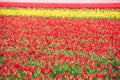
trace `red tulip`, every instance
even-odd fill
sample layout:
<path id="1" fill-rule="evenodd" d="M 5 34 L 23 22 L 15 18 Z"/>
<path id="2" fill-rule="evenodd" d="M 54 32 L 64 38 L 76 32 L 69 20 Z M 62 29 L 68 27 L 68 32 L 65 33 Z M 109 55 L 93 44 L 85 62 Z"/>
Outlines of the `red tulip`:
<path id="1" fill-rule="evenodd" d="M 33 51 L 32 49 L 31 51 L 27 53 L 30 55 L 31 55 L 35 53 L 34 49 Z"/>
<path id="2" fill-rule="evenodd" d="M 44 68 L 40 68 L 40 70 L 42 73 L 46 73 L 46 70 Z"/>
<path id="3" fill-rule="evenodd" d="M 15 72 L 14 77 L 17 78 L 18 76 L 17 72 L 16 74 Z"/>
<path id="4" fill-rule="evenodd" d="M 32 74 L 31 76 L 32 73 L 31 72 L 27 72 L 27 76 L 29 80 L 32 80 Z"/>
<path id="5" fill-rule="evenodd" d="M 48 73 L 52 73 L 53 69 L 52 71 L 52 68 L 48 68 Z"/>
<path id="6" fill-rule="evenodd" d="M 90 74 L 88 77 L 89 79 L 93 79 L 95 77 L 94 74 Z"/>
<path id="7" fill-rule="evenodd" d="M 23 77 L 22 80 L 27 80 L 27 78 L 25 77 Z"/>
<path id="8" fill-rule="evenodd" d="M 63 75 L 59 74 L 56 76 L 56 80 L 62 80 L 62 76 Z"/>
<path id="9" fill-rule="evenodd" d="M 70 74 L 68 73 L 64 73 L 64 77 L 68 79 L 70 78 Z"/>
<path id="10" fill-rule="evenodd" d="M 85 78 L 86 74 L 86 70 L 83 70 L 82 73 L 82 77 Z"/>
<path id="11" fill-rule="evenodd" d="M 79 80 L 80 78 L 80 76 L 78 74 L 75 78 L 75 80 Z"/>
<path id="12" fill-rule="evenodd" d="M 96 73 L 96 77 L 98 78 L 102 78 L 106 75 L 103 74 L 100 74 Z"/>
<path id="13" fill-rule="evenodd" d="M 2 34 L 2 30 L 0 30 L 0 36 Z"/>

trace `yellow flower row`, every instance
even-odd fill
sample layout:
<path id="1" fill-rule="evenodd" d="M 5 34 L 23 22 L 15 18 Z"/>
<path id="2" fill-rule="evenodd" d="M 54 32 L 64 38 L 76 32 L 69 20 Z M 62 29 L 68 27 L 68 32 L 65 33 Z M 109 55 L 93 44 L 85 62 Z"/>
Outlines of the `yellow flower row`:
<path id="1" fill-rule="evenodd" d="M 4 15 L 8 16 L 10 15 L 14 16 L 18 15 L 25 16 L 36 16 L 51 17 L 66 17 L 73 18 L 71 17 L 82 18 L 92 18 L 90 17 L 97 18 L 120 18 L 120 10 L 116 9 L 118 10 L 114 9 L 42 9 L 26 8 L 0 8 L 0 15 Z"/>

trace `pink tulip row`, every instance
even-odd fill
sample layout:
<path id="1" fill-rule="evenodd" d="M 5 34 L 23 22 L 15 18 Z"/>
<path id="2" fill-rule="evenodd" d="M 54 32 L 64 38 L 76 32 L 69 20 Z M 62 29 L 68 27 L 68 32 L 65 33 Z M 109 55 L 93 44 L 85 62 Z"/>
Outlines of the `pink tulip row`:
<path id="1" fill-rule="evenodd" d="M 0 7 L 12 7 L 27 8 L 67 8 L 71 9 L 71 8 L 75 9 L 82 8 L 88 8 L 95 9 L 93 8 L 105 9 L 109 9 L 107 8 L 112 9 L 119 9 L 120 7 L 120 3 L 88 3 L 90 4 L 82 3 L 26 3 L 22 2 L 24 3 L 12 2 L 0 2 Z"/>

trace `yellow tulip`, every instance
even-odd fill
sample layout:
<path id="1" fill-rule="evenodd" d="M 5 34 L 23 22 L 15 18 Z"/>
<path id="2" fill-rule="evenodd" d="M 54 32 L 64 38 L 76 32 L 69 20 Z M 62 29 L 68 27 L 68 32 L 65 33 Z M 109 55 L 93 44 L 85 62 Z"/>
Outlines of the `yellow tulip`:
<path id="1" fill-rule="evenodd" d="M 0 15 L 4 15 L 8 16 L 10 15 L 15 16 L 19 15 L 24 16 L 35 16 L 50 17 L 66 17 L 73 18 L 71 17 L 80 18 L 92 18 L 90 17 L 95 18 L 120 18 L 120 10 L 118 9 L 43 9 L 27 8 L 0 8 Z"/>

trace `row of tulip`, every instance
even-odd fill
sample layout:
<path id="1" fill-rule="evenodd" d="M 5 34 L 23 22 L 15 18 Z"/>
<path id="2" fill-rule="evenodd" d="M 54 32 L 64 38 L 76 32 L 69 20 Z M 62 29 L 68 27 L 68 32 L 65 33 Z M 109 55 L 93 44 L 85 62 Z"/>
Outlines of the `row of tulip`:
<path id="1" fill-rule="evenodd" d="M 79 4 L 73 3 L 19 3 L 15 2 L 17 3 L 13 2 L 0 2 L 0 7 L 4 7 L 9 8 L 10 7 L 25 8 L 60 8 L 75 9 L 86 8 L 93 9 L 97 9 L 95 8 L 102 9 L 119 9 L 120 7 L 120 3 L 110 3 L 112 4 L 106 3 L 102 3 L 96 4 L 92 3 L 88 4 L 83 3 L 81 4 L 77 3 Z"/>
<path id="2" fill-rule="evenodd" d="M 0 15 L 4 15 L 8 16 L 10 15 L 14 16 L 18 15 L 23 16 L 35 16 L 50 17 L 62 17 L 77 18 L 120 18 L 120 10 L 118 9 L 46 9 L 40 8 L 42 9 L 28 8 L 0 8 Z"/>

